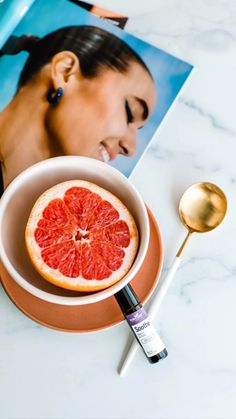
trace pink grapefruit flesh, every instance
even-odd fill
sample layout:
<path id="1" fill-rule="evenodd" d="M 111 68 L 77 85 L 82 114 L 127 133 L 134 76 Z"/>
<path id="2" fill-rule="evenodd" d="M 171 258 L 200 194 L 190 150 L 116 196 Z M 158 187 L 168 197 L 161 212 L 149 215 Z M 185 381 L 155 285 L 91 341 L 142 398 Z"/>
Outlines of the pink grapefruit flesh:
<path id="1" fill-rule="evenodd" d="M 63 288 L 87 292 L 100 290 L 108 287 L 123 278 L 130 269 L 137 253 L 139 239 L 136 225 L 132 215 L 126 207 L 115 195 L 93 183 L 81 180 L 73 180 L 58 184 L 43 193 L 35 203 L 28 220 L 25 233 L 26 245 L 32 263 L 41 276 L 50 282 Z"/>

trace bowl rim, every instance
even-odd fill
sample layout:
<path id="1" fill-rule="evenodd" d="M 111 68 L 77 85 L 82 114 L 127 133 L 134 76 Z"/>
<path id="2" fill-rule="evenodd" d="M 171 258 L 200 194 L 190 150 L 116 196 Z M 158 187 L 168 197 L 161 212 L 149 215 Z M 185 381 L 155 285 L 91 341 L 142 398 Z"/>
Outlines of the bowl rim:
<path id="1" fill-rule="evenodd" d="M 28 177 L 33 172 L 41 171 L 44 167 L 53 169 L 54 163 L 68 165 L 69 161 L 78 163 L 83 161 L 85 165 L 87 163 L 95 165 L 108 173 L 114 173 L 114 175 L 119 177 L 121 181 L 125 182 L 129 187 L 138 202 L 143 214 L 143 220 L 142 220 L 146 233 L 142 243 L 143 249 L 142 253 L 139 258 L 135 260 L 131 268 L 125 276 L 118 282 L 103 290 L 88 295 L 73 297 L 56 295 L 40 289 L 29 283 L 14 267 L 10 261 L 3 244 L 2 240 L 0 240 L 0 259 L 10 275 L 21 287 L 33 295 L 45 301 L 57 304 L 66 305 L 79 305 L 95 303 L 112 296 L 130 282 L 137 273 L 143 262 L 148 249 L 150 230 L 148 215 L 145 204 L 140 194 L 129 179 L 114 167 L 103 162 L 89 157 L 79 156 L 58 156 L 41 161 L 29 167 L 20 173 L 6 188 L 0 200 L 0 232 L 6 208 L 9 202 L 18 188 Z"/>

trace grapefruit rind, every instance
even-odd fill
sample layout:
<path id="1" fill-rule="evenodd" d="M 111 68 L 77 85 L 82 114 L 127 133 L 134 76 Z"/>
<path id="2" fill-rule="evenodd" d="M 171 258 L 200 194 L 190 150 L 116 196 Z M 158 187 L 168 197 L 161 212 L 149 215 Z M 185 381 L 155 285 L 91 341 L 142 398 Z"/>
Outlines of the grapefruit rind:
<path id="1" fill-rule="evenodd" d="M 25 238 L 27 250 L 31 260 L 34 266 L 41 276 L 48 281 L 60 287 L 71 290 L 85 292 L 90 292 L 102 290 L 114 284 L 123 278 L 130 269 L 134 261 L 137 252 L 139 241 L 139 237 L 137 227 L 133 217 L 130 212 L 122 202 L 114 195 L 108 191 L 91 182 L 80 180 L 72 180 L 58 184 L 47 190 L 39 197 L 33 207 L 28 220 L 25 232 Z M 85 279 L 81 276 L 75 277 L 76 278 L 64 276 L 59 270 L 49 267 L 43 260 L 41 255 L 42 249 L 35 239 L 35 232 L 38 222 L 42 217 L 42 213 L 51 200 L 59 198 L 63 199 L 66 191 L 73 187 L 80 187 L 85 188 L 99 195 L 102 199 L 110 202 L 119 213 L 119 219 L 126 222 L 129 228 L 130 236 L 130 242 L 128 248 L 122 247 L 122 249 L 125 253 L 121 267 L 115 271 L 107 278 L 103 279 Z"/>

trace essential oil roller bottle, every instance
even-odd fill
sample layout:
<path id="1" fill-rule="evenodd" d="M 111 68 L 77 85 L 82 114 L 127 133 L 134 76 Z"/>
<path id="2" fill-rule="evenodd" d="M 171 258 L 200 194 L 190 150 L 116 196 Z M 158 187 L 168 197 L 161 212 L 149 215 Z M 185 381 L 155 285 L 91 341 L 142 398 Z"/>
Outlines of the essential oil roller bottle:
<path id="1" fill-rule="evenodd" d="M 126 285 L 124 288 L 115 294 L 115 297 L 130 327 L 143 350 L 150 363 L 156 363 L 165 358 L 168 354 L 164 344 L 158 335 L 147 314 L 144 308 L 138 299 L 135 293 L 130 285 Z"/>

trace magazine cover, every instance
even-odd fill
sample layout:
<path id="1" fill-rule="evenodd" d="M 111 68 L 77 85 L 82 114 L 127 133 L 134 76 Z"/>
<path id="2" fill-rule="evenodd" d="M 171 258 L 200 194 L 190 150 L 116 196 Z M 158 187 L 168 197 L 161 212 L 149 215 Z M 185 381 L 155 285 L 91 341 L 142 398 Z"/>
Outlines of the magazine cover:
<path id="1" fill-rule="evenodd" d="M 72 1 L 76 4 L 80 6 L 96 16 L 97 16 L 108 21 L 118 27 L 124 29 L 125 26 L 128 20 L 128 17 L 114 11 L 109 10 L 105 9 L 93 4 L 78 0 L 70 0 Z"/>
<path id="2" fill-rule="evenodd" d="M 129 176 L 150 142 L 154 134 L 182 88 L 193 69 L 191 65 L 127 33 L 114 23 L 94 16 L 103 14 L 93 6 L 92 14 L 82 6 L 84 2 L 65 0 L 51 0 L 47 3 L 43 0 L 22 1 L 22 10 L 19 2 L 12 1 L 12 10 L 16 6 L 18 22 L 13 12 L 11 25 L 4 25 L 9 9 L 2 16 L 2 32 L 0 58 L 0 80 L 1 86 L 0 109 L 0 152 L 4 186 L 6 187 L 14 177 L 27 167 L 43 159 L 63 154 L 82 155 L 103 160 Z M 119 15 L 117 20 L 121 19 L 121 27 L 125 24 L 127 18 Z"/>

